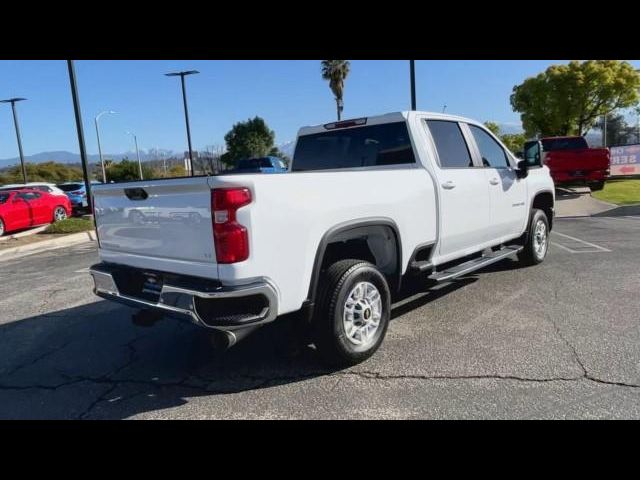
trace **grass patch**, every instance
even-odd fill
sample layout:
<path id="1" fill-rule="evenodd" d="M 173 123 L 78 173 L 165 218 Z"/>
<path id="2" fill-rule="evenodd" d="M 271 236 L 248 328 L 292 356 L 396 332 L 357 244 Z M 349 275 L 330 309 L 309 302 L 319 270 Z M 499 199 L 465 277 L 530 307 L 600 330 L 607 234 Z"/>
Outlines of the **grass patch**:
<path id="1" fill-rule="evenodd" d="M 640 179 L 627 179 L 625 180 L 611 180 L 606 182 L 603 190 L 592 193 L 592 196 L 600 200 L 619 205 L 626 205 L 640 203 Z"/>
<path id="2" fill-rule="evenodd" d="M 94 225 L 93 221 L 79 218 L 69 218 L 49 225 L 43 233 L 48 234 L 66 234 L 75 233 L 92 230 L 94 229 Z"/>

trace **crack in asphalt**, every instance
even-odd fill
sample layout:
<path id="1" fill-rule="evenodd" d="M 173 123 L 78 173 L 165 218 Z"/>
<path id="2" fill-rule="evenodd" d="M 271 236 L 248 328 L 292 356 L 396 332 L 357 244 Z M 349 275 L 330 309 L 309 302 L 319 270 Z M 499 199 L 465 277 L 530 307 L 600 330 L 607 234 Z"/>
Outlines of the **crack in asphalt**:
<path id="1" fill-rule="evenodd" d="M 256 390 L 273 386 L 316 378 L 333 377 L 338 379 L 329 392 L 334 391 L 342 378 L 351 376 L 366 380 L 385 381 L 411 380 L 426 381 L 461 381 L 484 380 L 513 381 L 528 383 L 574 382 L 587 381 L 605 385 L 629 388 L 640 388 L 638 384 L 603 380 L 589 372 L 574 346 L 569 342 L 553 319 L 547 315 L 548 319 L 557 335 L 570 350 L 575 361 L 582 371 L 581 375 L 570 377 L 557 376 L 541 378 L 501 374 L 448 375 L 386 374 L 375 371 L 367 371 L 347 370 L 338 372 L 322 370 L 284 376 L 240 374 L 214 378 L 188 371 L 180 381 L 164 382 L 126 378 L 113 378 L 139 360 L 136 343 L 149 335 L 139 334 L 121 346 L 128 350 L 128 358 L 122 364 L 106 374 L 97 377 L 87 376 L 73 376 L 61 373 L 68 380 L 56 385 L 0 385 L 0 390 L 14 390 L 18 391 L 38 389 L 52 391 L 83 382 L 109 386 L 106 390 L 96 396 L 77 418 L 82 419 L 88 418 L 97 406 L 104 402 L 111 401 L 108 397 L 120 386 L 129 384 L 150 387 L 155 389 L 170 388 L 182 388 L 208 394 L 218 394 L 237 393 L 249 389 L 232 385 L 238 382 L 252 382 L 250 389 Z M 36 363 L 49 356 L 67 347 L 70 341 L 63 345 L 47 352 L 26 363 L 14 368 L 9 374 Z M 138 392 L 116 400 L 123 402 L 144 394 L 147 392 Z M 223 384 L 215 388 L 211 388 L 213 384 Z"/>
<path id="2" fill-rule="evenodd" d="M 40 355 L 28 362 L 18 365 L 12 369 L 8 371 L 5 375 L 9 376 L 13 374 L 23 368 L 29 367 L 50 356 L 67 347 L 73 341 L 67 341 L 62 345 L 46 352 Z"/>

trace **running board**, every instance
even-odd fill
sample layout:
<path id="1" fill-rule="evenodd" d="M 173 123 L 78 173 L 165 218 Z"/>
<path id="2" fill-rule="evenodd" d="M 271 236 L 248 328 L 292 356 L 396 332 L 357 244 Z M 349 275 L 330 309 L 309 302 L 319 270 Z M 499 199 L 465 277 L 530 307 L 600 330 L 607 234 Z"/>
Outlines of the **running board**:
<path id="1" fill-rule="evenodd" d="M 439 282 L 448 281 L 480 269 L 497 262 L 513 254 L 520 252 L 525 247 L 519 246 L 508 246 L 494 252 L 449 268 L 449 269 L 439 272 L 434 273 L 427 278 Z"/>

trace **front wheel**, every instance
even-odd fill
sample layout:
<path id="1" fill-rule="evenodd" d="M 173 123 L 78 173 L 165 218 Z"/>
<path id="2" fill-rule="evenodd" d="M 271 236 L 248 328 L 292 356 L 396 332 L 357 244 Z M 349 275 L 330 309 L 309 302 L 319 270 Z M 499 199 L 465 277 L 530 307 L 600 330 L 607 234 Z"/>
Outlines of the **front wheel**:
<path id="1" fill-rule="evenodd" d="M 369 358 L 376 352 L 384 339 L 390 318 L 391 297 L 388 284 L 383 274 L 372 264 L 359 260 L 342 260 L 330 266 L 323 277 L 323 289 L 319 299 L 318 309 L 312 324 L 313 341 L 320 355 L 326 363 L 338 367 L 352 366 Z"/>
<path id="2" fill-rule="evenodd" d="M 547 254 L 549 243 L 549 223 L 545 212 L 536 208 L 533 212 L 528 232 L 528 238 L 523 250 L 518 254 L 518 258 L 523 265 L 535 265 L 543 262 Z"/>
<path id="3" fill-rule="evenodd" d="M 64 220 L 67 218 L 67 213 L 65 208 L 60 206 L 55 208 L 53 218 L 53 223 Z"/>
<path id="4" fill-rule="evenodd" d="M 0 219 L 0 237 L 2 237 L 4 235 L 5 231 L 5 227 L 4 223 L 2 219 Z"/>
<path id="5" fill-rule="evenodd" d="M 596 191 L 600 191 L 604 189 L 605 182 L 603 181 L 598 181 L 600 182 L 596 182 L 589 184 L 589 187 L 592 192 Z"/>

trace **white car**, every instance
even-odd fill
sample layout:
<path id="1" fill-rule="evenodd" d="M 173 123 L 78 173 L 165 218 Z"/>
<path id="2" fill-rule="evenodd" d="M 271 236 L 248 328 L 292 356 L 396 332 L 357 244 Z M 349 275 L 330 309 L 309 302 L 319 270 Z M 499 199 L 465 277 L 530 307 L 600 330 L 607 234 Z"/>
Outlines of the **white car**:
<path id="1" fill-rule="evenodd" d="M 46 192 L 56 196 L 66 196 L 65 192 L 52 183 L 42 182 L 27 182 L 29 183 L 15 184 L 11 184 L 0 187 L 0 190 L 12 190 L 23 189 L 27 188 Z"/>
<path id="2" fill-rule="evenodd" d="M 439 283 L 449 281 L 515 254 L 526 265 L 541 263 L 546 256 L 554 214 L 555 192 L 548 168 L 542 165 L 540 142 L 527 142 L 524 160 L 519 160 L 481 123 L 457 116 L 411 111 L 302 128 L 299 132 L 290 172 L 279 175 L 258 174 L 207 176 L 102 185 L 93 188 L 101 263 L 91 268 L 96 295 L 141 308 L 146 313 L 136 319 L 157 320 L 157 311 L 183 316 L 205 328 L 224 333 L 230 345 L 257 328 L 284 314 L 296 312 L 321 356 L 334 365 L 351 365 L 370 357 L 382 343 L 390 318 L 392 299 L 408 276 L 420 276 Z M 201 222 L 137 221 L 134 215 L 101 213 L 114 210 L 123 212 L 140 209 L 146 218 L 167 218 L 175 211 L 200 216 Z"/>

